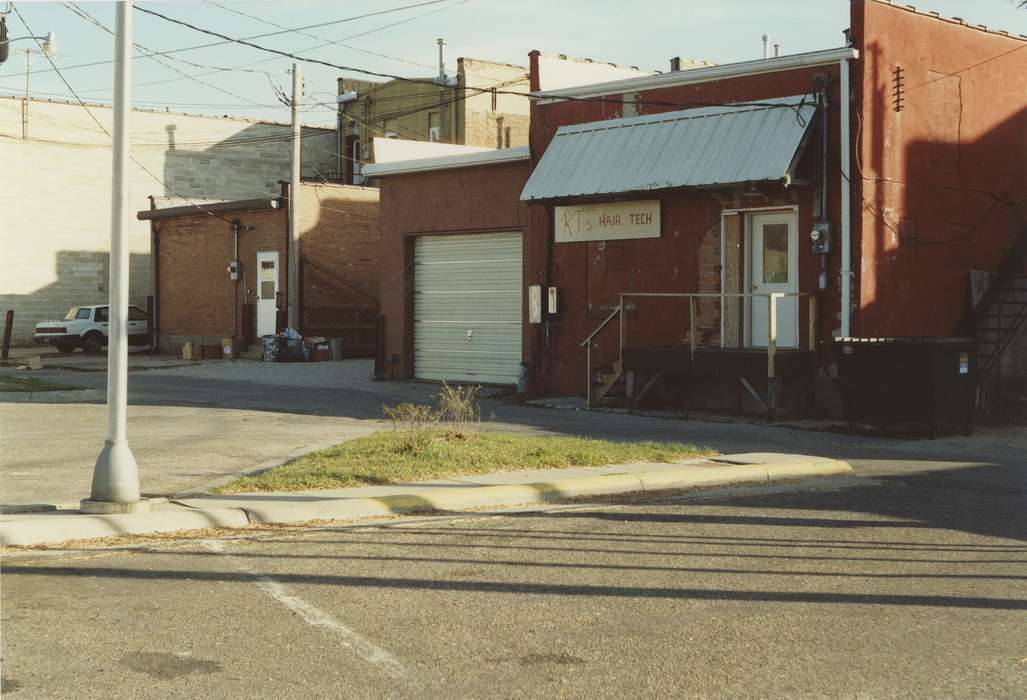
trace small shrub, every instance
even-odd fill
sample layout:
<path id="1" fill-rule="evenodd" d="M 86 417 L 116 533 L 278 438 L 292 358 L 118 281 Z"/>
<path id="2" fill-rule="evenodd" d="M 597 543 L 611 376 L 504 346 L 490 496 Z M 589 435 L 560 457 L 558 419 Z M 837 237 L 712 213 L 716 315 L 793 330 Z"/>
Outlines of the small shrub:
<path id="1" fill-rule="evenodd" d="M 400 446 L 400 451 L 411 454 L 418 455 L 422 454 L 432 445 L 441 415 L 433 406 L 404 402 L 394 407 L 383 406 L 383 415 L 392 422 L 394 431 L 403 433 L 404 438 Z"/>
<path id="2" fill-rule="evenodd" d="M 394 407 L 383 406 L 383 415 L 393 423 L 394 430 L 414 431 L 428 429 L 434 429 L 440 420 L 441 416 L 432 406 L 404 402 Z"/>
<path id="3" fill-rule="evenodd" d="M 452 387 L 443 381 L 442 389 L 437 398 L 438 412 L 441 420 L 452 424 L 458 433 L 466 432 L 472 423 L 480 421 L 480 411 L 478 403 L 479 386 L 473 385 Z"/>

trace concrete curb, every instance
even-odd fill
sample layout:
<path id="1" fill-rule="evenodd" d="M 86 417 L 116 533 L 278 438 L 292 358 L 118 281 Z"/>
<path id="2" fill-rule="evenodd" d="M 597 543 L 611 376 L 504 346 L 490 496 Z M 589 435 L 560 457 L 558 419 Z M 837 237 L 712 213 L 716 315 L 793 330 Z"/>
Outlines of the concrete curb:
<path id="1" fill-rule="evenodd" d="M 680 489 L 780 481 L 851 473 L 851 465 L 839 460 L 793 455 L 749 454 L 712 458 L 709 463 L 618 473 L 608 473 L 518 484 L 411 487 L 410 492 L 374 497 L 319 497 L 313 492 L 297 493 L 293 499 L 253 494 L 251 502 L 221 507 L 197 506 L 198 498 L 187 504 L 179 503 L 144 514 L 95 516 L 62 511 L 0 521 L 0 543 L 9 546 L 52 544 L 74 539 L 85 539 L 222 527 L 244 527 L 250 524 L 292 524 L 318 520 L 356 520 L 383 516 L 551 503 L 569 498 L 668 489 Z M 246 494 L 232 500 L 246 501 Z"/>
<path id="2" fill-rule="evenodd" d="M 140 514 L 112 515 L 87 515 L 69 511 L 60 511 L 56 514 L 24 521 L 0 523 L 0 542 L 5 546 L 22 546 L 57 543 L 72 540 L 104 538 L 208 528 L 245 527 L 250 523 L 244 511 L 238 509 L 214 508 L 201 510 L 195 509 L 174 508 L 158 510 Z"/>

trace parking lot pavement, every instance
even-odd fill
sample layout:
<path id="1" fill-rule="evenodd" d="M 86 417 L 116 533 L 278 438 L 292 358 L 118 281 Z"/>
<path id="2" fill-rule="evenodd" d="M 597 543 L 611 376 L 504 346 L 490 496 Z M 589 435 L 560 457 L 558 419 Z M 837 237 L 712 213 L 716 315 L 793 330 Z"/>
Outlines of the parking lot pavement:
<path id="1" fill-rule="evenodd" d="M 83 550 L 7 560 L 4 574 L 4 688 L 13 696 L 165 697 L 171 693 L 231 697 L 1024 697 L 1027 693 L 1023 629 L 1027 623 L 1027 550 L 1021 496 L 939 488 L 938 484 L 852 477 L 822 483 L 629 497 L 532 513 L 407 520 L 382 526 L 270 531 L 255 537 L 182 540 L 141 545 L 127 551 Z"/>
<path id="2" fill-rule="evenodd" d="M 129 374 L 129 438 L 139 462 L 144 491 L 159 495 L 194 487 L 220 474 L 235 472 L 272 458 L 283 458 L 301 447 L 348 436 L 377 426 L 384 406 L 406 401 L 430 402 L 439 389 L 436 384 L 374 381 L 369 359 L 337 362 L 283 364 L 251 361 L 214 361 Z M 678 440 L 729 452 L 774 452 L 808 454 L 844 459 L 863 474 L 888 475 L 932 469 L 946 471 L 953 482 L 965 479 L 966 469 L 972 466 L 975 484 L 1027 494 L 1027 431 L 1021 426 L 980 428 L 972 437 L 956 436 L 935 440 L 906 440 L 797 430 L 754 422 L 678 420 L 612 413 L 552 409 L 521 405 L 487 393 L 481 404 L 482 429 L 538 432 L 615 439 Z M 89 387 L 92 391 L 66 392 L 59 402 L 40 393 L 32 394 L 32 405 L 10 403 L 19 395 L 0 396 L 0 432 L 4 439 L 0 459 L 3 503 L 78 501 L 90 482 L 93 462 L 102 444 L 105 430 L 103 403 L 106 373 L 46 369 L 29 373 L 33 377 Z"/>
<path id="3" fill-rule="evenodd" d="M 374 383 L 369 361 L 359 360 L 331 363 L 283 364 L 248 361 L 203 363 L 130 373 L 129 384 L 128 439 L 138 462 L 143 493 L 151 495 L 166 495 L 200 486 L 218 477 L 277 459 L 284 459 L 302 449 L 333 444 L 378 429 L 382 406 L 406 400 L 428 400 L 437 386 Z M 87 387 L 93 391 L 61 392 L 60 402 L 40 392 L 32 395 L 33 403 L 14 403 L 26 397 L 14 393 L 0 400 L 0 432 L 4 439 L 0 454 L 1 504 L 71 504 L 88 495 L 95 460 L 102 446 L 106 431 L 105 373 L 46 369 L 26 374 L 33 377 Z"/>
<path id="4" fill-rule="evenodd" d="M 128 416 L 130 443 L 140 469 L 141 488 L 144 494 L 162 496 L 197 487 L 225 475 L 317 445 L 327 446 L 375 430 L 374 423 L 343 418 L 193 406 L 130 406 Z M 103 444 L 106 427 L 106 407 L 101 404 L 0 404 L 0 424 L 3 428 L 3 448 L 0 452 L 0 475 L 3 504 L 73 504 L 89 495 L 94 464 Z"/>

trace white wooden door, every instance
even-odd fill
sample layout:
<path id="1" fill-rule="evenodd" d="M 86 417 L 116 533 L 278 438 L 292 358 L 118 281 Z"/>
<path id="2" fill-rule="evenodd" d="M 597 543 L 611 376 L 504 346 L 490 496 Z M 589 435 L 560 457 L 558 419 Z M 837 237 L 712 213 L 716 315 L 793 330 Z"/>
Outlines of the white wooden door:
<path id="1" fill-rule="evenodd" d="M 516 384 L 522 353 L 523 274 L 522 239 L 521 233 L 482 233 L 438 236 L 420 236 L 415 243 L 414 269 L 414 370 L 416 378 L 490 384 Z"/>
<path id="2" fill-rule="evenodd" d="M 279 274 L 278 270 L 279 258 L 279 251 L 268 251 L 264 252 L 257 252 L 257 336 L 275 335 L 277 318 L 277 296 L 279 289 Z"/>
<path id="3" fill-rule="evenodd" d="M 751 215 L 749 268 L 750 288 L 754 294 L 785 293 L 799 292 L 798 276 L 797 225 L 795 212 L 773 212 Z M 776 346 L 781 347 L 798 347 L 798 300 L 795 296 L 777 299 L 777 325 Z M 767 297 L 753 297 L 750 306 L 750 330 L 749 345 L 755 347 L 766 347 L 768 343 L 769 309 Z"/>

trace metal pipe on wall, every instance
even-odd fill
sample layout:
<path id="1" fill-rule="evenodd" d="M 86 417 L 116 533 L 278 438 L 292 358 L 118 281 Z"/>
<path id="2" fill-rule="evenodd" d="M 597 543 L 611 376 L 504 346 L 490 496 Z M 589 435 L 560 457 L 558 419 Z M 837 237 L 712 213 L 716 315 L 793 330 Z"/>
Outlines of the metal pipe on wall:
<path id="1" fill-rule="evenodd" d="M 850 67 L 847 59 L 843 59 L 839 62 L 840 82 L 840 139 L 841 161 L 840 165 L 841 179 L 841 210 L 840 214 L 841 226 L 841 324 L 840 335 L 848 338 L 851 334 L 851 289 L 852 281 L 851 258 L 851 194 L 852 184 L 850 174 L 851 144 L 850 123 Z"/>

